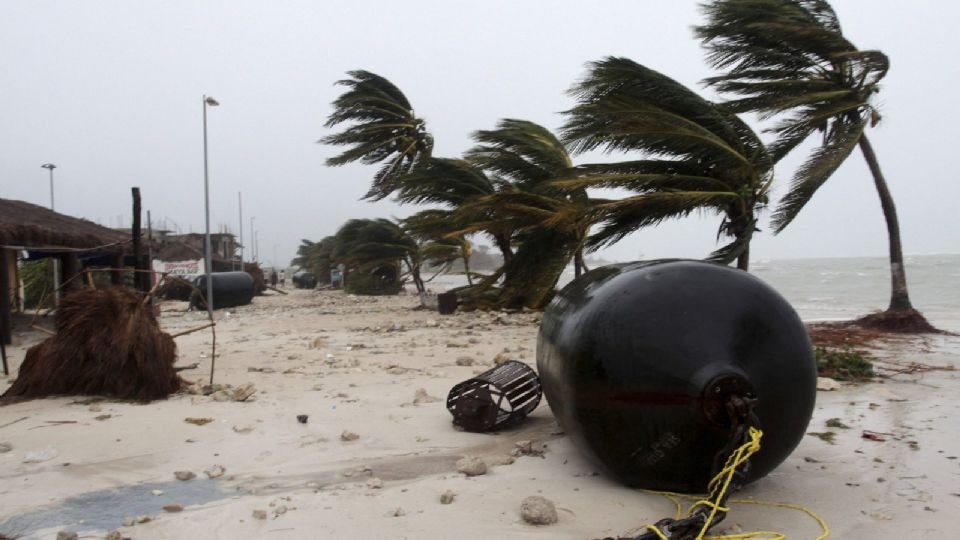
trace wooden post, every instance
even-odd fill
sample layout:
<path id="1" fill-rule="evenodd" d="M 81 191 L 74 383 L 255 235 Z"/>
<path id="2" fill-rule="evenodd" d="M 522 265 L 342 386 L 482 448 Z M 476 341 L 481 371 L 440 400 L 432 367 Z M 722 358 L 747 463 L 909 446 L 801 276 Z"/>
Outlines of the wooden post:
<path id="1" fill-rule="evenodd" d="M 124 281 L 123 276 L 124 260 L 123 251 L 114 254 L 111 265 L 113 269 L 110 273 L 111 277 L 111 283 L 118 286 L 123 285 Z"/>
<path id="2" fill-rule="evenodd" d="M 8 250 L 0 247 L 0 343 L 5 344 L 10 344 L 12 339 L 11 326 L 10 286 L 9 261 Z M 6 362 L 5 353 L 4 355 L 4 365 Z"/>
<path id="3" fill-rule="evenodd" d="M 61 295 L 67 294 L 71 291 L 80 288 L 82 282 L 75 278 L 80 271 L 80 265 L 78 255 L 74 252 L 67 252 L 59 255 L 61 270 L 60 274 L 61 284 L 65 284 L 61 290 Z"/>
<path id="4" fill-rule="evenodd" d="M 144 263 L 141 242 L 141 199 L 139 187 L 132 187 L 133 207 L 133 223 L 132 227 L 134 264 L 135 270 L 148 270 Z M 149 281 L 150 273 L 140 272 L 134 272 L 134 279 L 135 287 L 139 290 L 145 292 L 149 291 L 150 287 Z"/>

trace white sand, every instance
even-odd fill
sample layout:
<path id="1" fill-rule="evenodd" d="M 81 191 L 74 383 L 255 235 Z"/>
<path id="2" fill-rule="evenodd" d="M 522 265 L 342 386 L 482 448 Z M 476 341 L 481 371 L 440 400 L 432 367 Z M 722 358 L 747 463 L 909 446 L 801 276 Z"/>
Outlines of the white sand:
<path id="1" fill-rule="evenodd" d="M 594 538 L 627 533 L 672 513 L 672 505 L 664 498 L 624 488 L 594 471 L 558 429 L 545 402 L 519 429 L 492 436 L 453 430 L 443 399 L 453 384 L 489 368 L 500 351 L 534 365 L 538 314 L 459 314 L 447 317 L 414 309 L 416 297 L 364 298 L 330 292 L 291 291 L 289 296 L 258 297 L 253 305 L 219 314 L 216 383 L 254 383 L 258 390 L 254 402 L 215 402 L 206 396 L 182 395 L 145 405 L 111 402 L 75 405 L 76 397 L 38 400 L 0 408 L 0 444 L 11 443 L 14 450 L 0 454 L 0 521 L 56 505 L 75 495 L 136 484 L 174 482 L 173 471 L 189 470 L 204 478 L 203 470 L 219 463 L 227 472 L 218 481 L 224 496 L 168 514 L 161 507 L 176 502 L 176 493 L 141 497 L 154 506 L 151 522 L 119 529 L 132 538 L 375 538 Z M 815 510 L 828 521 L 835 539 L 952 538 L 960 502 L 960 441 L 957 431 L 960 396 L 957 372 L 937 371 L 819 393 L 817 409 L 809 431 L 827 431 L 823 422 L 836 416 L 853 429 L 837 429 L 835 446 L 810 436 L 777 471 L 745 489 L 739 496 L 800 504 Z M 805 515 L 791 510 L 735 505 L 725 526 L 782 531 L 791 539 L 814 538 L 819 527 Z M 955 366 L 960 348 L 960 337 L 905 339 L 879 352 L 893 361 Z M 179 338 L 180 366 L 200 362 L 200 369 L 183 372 L 191 381 L 209 378 L 209 331 Z M 557 503 L 559 523 L 538 528 L 520 521 L 520 502 L 529 495 L 543 495 Z M 162 326 L 172 332 L 202 324 L 205 314 L 173 312 L 184 304 L 166 305 Z M 455 471 L 455 461 L 462 456 L 481 456 L 491 467 L 489 474 L 468 479 Z M 524 456 L 507 465 L 514 442 L 525 439 L 548 445 L 544 457 Z M 15 369 L 27 348 L 44 336 L 21 334 L 10 351 Z M 37 463 L 23 463 L 26 453 L 53 448 L 57 457 Z M 894 434 L 881 443 L 860 438 L 863 429 Z M 413 406 L 418 387 L 442 400 Z M 184 422 L 185 417 L 211 417 L 214 421 L 201 427 Z M 441 505 L 438 498 L 446 489 L 457 493 L 453 504 Z M 358 441 L 343 442 L 339 436 L 345 429 L 359 434 Z M 472 368 L 455 365 L 462 355 L 477 359 Z M 61 527 L 47 527 L 36 537 L 52 538 Z M 383 480 L 381 489 L 367 487 L 371 476 Z M 267 520 L 253 519 L 253 510 L 266 510 Z M 308 424 L 297 423 L 297 414 L 309 414 Z M 271 373 L 251 372 L 247 368 L 271 368 Z M 127 500 L 109 504 L 121 512 Z M 105 529 L 84 534 L 102 538 Z M 233 427 L 254 427 L 240 434 Z"/>

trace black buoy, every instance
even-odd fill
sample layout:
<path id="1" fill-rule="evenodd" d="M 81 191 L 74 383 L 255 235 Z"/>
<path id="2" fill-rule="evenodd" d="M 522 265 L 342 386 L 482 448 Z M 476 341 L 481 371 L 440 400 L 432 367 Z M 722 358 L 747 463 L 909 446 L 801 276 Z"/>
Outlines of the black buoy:
<path id="1" fill-rule="evenodd" d="M 251 303 L 255 292 L 255 284 L 251 275 L 246 272 L 235 271 L 233 272 L 216 272 L 212 274 L 211 280 L 214 292 L 213 309 L 218 309 L 246 305 Z M 194 285 L 198 290 L 191 295 L 191 305 L 196 309 L 206 309 L 200 295 L 206 295 L 206 275 L 200 275 L 194 279 Z"/>
<path id="2" fill-rule="evenodd" d="M 714 458 L 730 441 L 732 428 L 722 404 L 731 395 L 757 398 L 754 411 L 764 433 L 760 450 L 752 459 L 746 482 L 761 478 L 780 464 L 801 441 L 812 414 L 816 395 L 816 366 L 809 336 L 795 311 L 774 289 L 747 272 L 701 261 L 666 260 L 601 267 L 575 280 L 557 294 L 545 312 L 538 339 L 537 361 L 545 396 L 558 421 L 578 447 L 619 480 L 633 487 L 686 492 L 704 492 L 713 472 Z"/>

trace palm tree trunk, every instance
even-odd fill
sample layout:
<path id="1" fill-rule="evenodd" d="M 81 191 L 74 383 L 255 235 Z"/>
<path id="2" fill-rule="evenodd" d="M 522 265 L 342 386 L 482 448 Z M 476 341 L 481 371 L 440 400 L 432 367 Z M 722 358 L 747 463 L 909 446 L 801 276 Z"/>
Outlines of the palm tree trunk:
<path id="1" fill-rule="evenodd" d="M 893 199 L 883 176 L 875 153 L 866 136 L 861 134 L 859 145 L 872 174 L 880 200 L 888 231 L 890 265 L 891 269 L 891 296 L 888 311 L 913 309 L 908 293 L 898 219 Z"/>
<path id="2" fill-rule="evenodd" d="M 585 271 L 585 266 L 583 260 L 583 253 L 582 249 L 578 249 L 575 253 L 574 257 L 575 273 L 575 278 L 579 278 Z"/>
<path id="3" fill-rule="evenodd" d="M 750 248 L 748 244 L 743 252 L 738 256 L 737 263 L 737 268 L 744 271 L 749 271 L 749 266 Z"/>
<path id="4" fill-rule="evenodd" d="M 465 252 L 462 257 L 464 264 L 464 269 L 468 282 L 468 286 L 473 286 L 472 278 L 470 273 L 469 260 L 470 257 Z"/>

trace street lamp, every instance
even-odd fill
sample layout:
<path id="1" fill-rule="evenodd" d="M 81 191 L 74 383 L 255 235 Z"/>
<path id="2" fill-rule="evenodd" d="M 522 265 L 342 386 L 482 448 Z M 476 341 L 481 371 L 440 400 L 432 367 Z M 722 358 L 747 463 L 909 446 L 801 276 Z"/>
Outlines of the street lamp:
<path id="1" fill-rule="evenodd" d="M 55 305 L 59 305 L 59 290 L 58 286 L 59 282 L 59 261 L 54 257 L 53 266 L 53 278 L 54 288 L 53 292 Z M 58 167 L 50 162 L 42 165 L 41 167 L 49 170 L 50 184 L 50 209 L 54 212 L 54 169 Z"/>
<path id="2" fill-rule="evenodd" d="M 208 311 L 212 318 L 213 298 L 212 275 L 213 270 L 212 265 L 212 257 L 210 233 L 209 196 L 208 148 L 207 139 L 207 106 L 219 106 L 219 104 L 214 98 L 204 95 L 203 98 L 203 139 L 204 161 L 204 183 L 205 205 L 205 259 L 206 281 L 206 299 Z"/>

